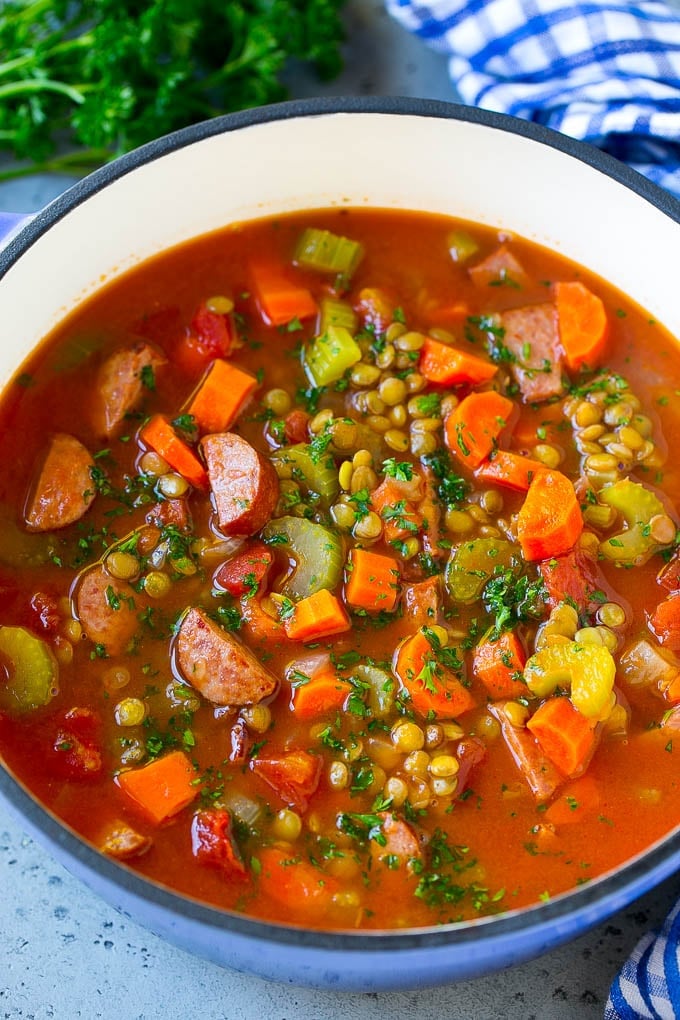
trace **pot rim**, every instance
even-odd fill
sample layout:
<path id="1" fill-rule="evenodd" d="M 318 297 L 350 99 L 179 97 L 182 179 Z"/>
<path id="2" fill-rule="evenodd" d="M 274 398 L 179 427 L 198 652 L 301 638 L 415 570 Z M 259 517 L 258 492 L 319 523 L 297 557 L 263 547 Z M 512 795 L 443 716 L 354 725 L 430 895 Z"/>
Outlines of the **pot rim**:
<path id="1" fill-rule="evenodd" d="M 165 887 L 112 860 L 86 842 L 31 795 L 6 767 L 0 767 L 0 794 L 22 820 L 93 875 L 171 913 L 210 928 L 275 943 L 319 949 L 378 952 L 458 946 L 551 928 L 560 921 L 567 931 L 569 920 L 585 914 L 585 927 L 598 922 L 680 868 L 680 826 L 619 868 L 544 903 L 476 920 L 408 930 L 325 931 L 284 925 L 213 907 Z M 138 168 L 185 147 L 223 133 L 284 120 L 336 114 L 380 114 L 462 121 L 517 135 L 558 150 L 625 186 L 680 224 L 680 200 L 613 157 L 587 143 L 562 135 L 543 125 L 457 103 L 415 98 L 341 96 L 294 100 L 225 115 L 170 133 L 122 156 L 79 181 L 34 216 L 0 252 L 0 281 L 14 263 L 52 226 L 97 193 Z"/>

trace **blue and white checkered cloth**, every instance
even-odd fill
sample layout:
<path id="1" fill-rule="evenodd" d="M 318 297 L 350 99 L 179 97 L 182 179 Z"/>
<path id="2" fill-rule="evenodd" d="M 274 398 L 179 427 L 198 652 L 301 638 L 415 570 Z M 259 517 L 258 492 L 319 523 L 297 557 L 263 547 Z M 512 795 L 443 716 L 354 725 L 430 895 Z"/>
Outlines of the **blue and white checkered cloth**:
<path id="1" fill-rule="evenodd" d="M 680 13 L 659 0 L 586 0 L 570 4 L 567 0 L 432 0 L 428 4 L 410 0 L 385 0 L 390 15 L 436 50 L 449 54 L 449 73 L 464 103 L 538 122 L 572 137 L 587 140 L 625 162 L 680 197 Z"/>
<path id="2" fill-rule="evenodd" d="M 464 103 L 538 122 L 567 135 L 597 145 L 680 197 L 680 13 L 658 0 L 586 0 L 577 4 L 562 0 L 432 0 L 427 4 L 412 0 L 385 0 L 390 15 L 436 50 L 449 55 L 449 73 Z M 680 1020 L 680 903 L 658 933 L 649 933 L 641 940 L 611 986 L 604 1020 Z"/>

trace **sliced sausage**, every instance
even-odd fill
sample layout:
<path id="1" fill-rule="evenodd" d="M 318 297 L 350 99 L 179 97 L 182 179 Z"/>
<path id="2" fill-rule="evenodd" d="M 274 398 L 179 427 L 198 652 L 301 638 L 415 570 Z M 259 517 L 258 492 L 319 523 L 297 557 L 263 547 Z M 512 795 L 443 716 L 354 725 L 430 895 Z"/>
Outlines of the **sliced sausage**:
<path id="1" fill-rule="evenodd" d="M 120 821 L 115 823 L 103 838 L 100 847 L 101 852 L 116 859 L 125 861 L 142 855 L 150 849 L 154 840 L 149 836 L 142 835 L 125 823 Z"/>
<path id="2" fill-rule="evenodd" d="M 382 822 L 381 828 L 385 841 L 383 845 L 378 844 L 374 847 L 371 843 L 373 853 L 382 861 L 386 858 L 395 859 L 402 865 L 413 866 L 414 862 L 422 860 L 422 851 L 420 843 L 411 825 L 402 819 L 389 812 L 380 812 L 378 816 Z"/>
<path id="3" fill-rule="evenodd" d="M 266 670 L 247 647 L 208 618 L 202 610 L 192 607 L 182 620 L 175 643 L 176 664 L 186 681 L 210 701 L 219 705 L 242 706 L 258 702 L 275 691 L 277 679 Z"/>
<path id="4" fill-rule="evenodd" d="M 525 400 L 531 402 L 544 400 L 563 393 L 562 368 L 562 355 L 559 340 L 556 310 L 550 302 L 508 310 L 501 315 L 502 325 L 505 331 L 504 342 L 516 359 L 510 367 Z"/>
<path id="5" fill-rule="evenodd" d="M 219 527 L 227 535 L 251 536 L 259 531 L 270 518 L 278 499 L 279 489 L 278 477 L 271 463 L 239 435 L 232 433 L 220 433 L 207 436 L 200 443 L 206 461 Z"/>
<path id="6" fill-rule="evenodd" d="M 96 644 L 103 646 L 109 655 L 119 655 L 125 651 L 139 626 L 138 615 L 140 611 L 139 596 L 127 582 L 113 578 L 102 565 L 98 564 L 84 572 L 77 584 L 74 595 L 75 615 L 80 622 L 86 637 Z"/>
<path id="7" fill-rule="evenodd" d="M 128 413 L 136 407 L 142 396 L 145 384 L 153 385 L 153 374 L 157 368 L 165 364 L 166 360 L 162 353 L 152 346 L 140 341 L 132 347 L 116 350 L 105 360 L 99 371 L 95 387 L 93 414 L 93 423 L 98 434 L 108 437 L 114 434 Z"/>
<path id="8" fill-rule="evenodd" d="M 510 286 L 526 287 L 529 283 L 529 277 L 521 264 L 514 254 L 505 245 L 501 246 L 469 269 L 469 276 L 477 287 L 487 287 L 506 283 Z"/>
<path id="9" fill-rule="evenodd" d="M 96 491 L 90 472 L 95 466 L 93 458 L 85 446 L 76 438 L 68 434 L 58 433 L 51 439 L 36 481 L 32 488 L 27 501 L 25 520 L 30 531 L 48 531 L 68 526 L 81 518 L 93 502 Z"/>

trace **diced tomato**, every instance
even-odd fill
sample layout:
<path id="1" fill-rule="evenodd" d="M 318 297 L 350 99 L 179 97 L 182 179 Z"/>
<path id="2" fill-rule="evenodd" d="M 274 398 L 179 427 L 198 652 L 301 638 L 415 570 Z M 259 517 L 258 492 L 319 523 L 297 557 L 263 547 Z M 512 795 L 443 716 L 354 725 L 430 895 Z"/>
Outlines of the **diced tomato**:
<path id="1" fill-rule="evenodd" d="M 254 595 L 258 590 L 260 585 L 273 561 L 273 555 L 269 548 L 262 542 L 256 541 L 221 566 L 217 571 L 214 577 L 215 585 L 237 598 L 246 595 Z"/>
<path id="2" fill-rule="evenodd" d="M 198 373 L 203 371 L 213 359 L 226 357 L 230 354 L 236 335 L 235 327 L 231 316 L 215 313 L 202 304 L 194 314 L 188 331 L 184 336 L 175 351 L 174 359 L 179 366 L 188 373 Z"/>
<path id="3" fill-rule="evenodd" d="M 57 630 L 59 626 L 60 620 L 56 599 L 52 596 L 44 592 L 36 592 L 32 597 L 30 601 L 30 606 L 33 613 L 34 613 L 43 629 L 48 632 L 53 632 Z"/>
<path id="4" fill-rule="evenodd" d="M 306 811 L 309 799 L 318 787 L 322 765 L 321 758 L 302 750 L 293 750 L 268 757 L 259 756 L 251 760 L 250 769 L 262 779 L 289 805 L 300 811 Z"/>
<path id="5" fill-rule="evenodd" d="M 306 442 L 308 438 L 308 426 L 310 419 L 310 415 L 306 412 L 300 409 L 295 409 L 286 416 L 284 423 L 284 430 L 286 438 L 288 442 L 294 444 Z"/>
<path id="6" fill-rule="evenodd" d="M 248 873 L 235 843 L 232 831 L 232 821 L 230 813 L 223 809 L 206 809 L 197 812 L 193 817 L 191 829 L 192 847 L 193 854 L 200 863 L 216 867 L 228 877 L 245 877 Z"/>
<path id="7" fill-rule="evenodd" d="M 54 772 L 62 778 L 73 780 L 84 780 L 96 778 L 101 772 L 103 766 L 100 733 L 101 726 L 99 718 L 91 709 L 74 707 L 63 715 L 53 740 L 51 761 Z"/>
<path id="8" fill-rule="evenodd" d="M 649 619 L 650 626 L 660 643 L 672 651 L 680 651 L 680 593 L 674 593 L 659 603 Z"/>

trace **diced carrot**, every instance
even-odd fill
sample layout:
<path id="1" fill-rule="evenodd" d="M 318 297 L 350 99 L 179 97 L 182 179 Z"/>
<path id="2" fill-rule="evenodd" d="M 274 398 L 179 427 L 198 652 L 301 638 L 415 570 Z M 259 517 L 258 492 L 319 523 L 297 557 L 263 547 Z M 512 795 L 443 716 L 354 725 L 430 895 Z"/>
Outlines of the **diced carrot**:
<path id="1" fill-rule="evenodd" d="M 316 640 L 349 630 L 351 623 L 340 601 L 326 589 L 320 589 L 295 605 L 292 615 L 285 620 L 286 635 L 292 640 L 305 641 Z"/>
<path id="2" fill-rule="evenodd" d="M 246 630 L 250 638 L 261 643 L 276 646 L 280 646 L 289 639 L 283 624 L 277 618 L 266 612 L 259 597 L 241 597 L 240 602 L 241 616 Z"/>
<path id="3" fill-rule="evenodd" d="M 484 686 L 492 699 L 503 698 L 516 698 L 526 694 L 526 686 L 521 677 L 526 661 L 526 653 L 516 633 L 512 631 L 504 631 L 494 640 L 487 636 L 479 642 L 474 651 L 472 669 L 474 675 Z"/>
<path id="4" fill-rule="evenodd" d="M 680 651 L 680 593 L 674 593 L 659 603 L 649 618 L 649 624 L 660 643 L 672 651 Z"/>
<path id="5" fill-rule="evenodd" d="M 454 718 L 475 707 L 475 698 L 452 671 L 437 663 L 430 643 L 421 629 L 412 636 L 405 639 L 397 648 L 393 662 L 393 672 L 410 697 L 412 707 L 421 717 Z"/>
<path id="6" fill-rule="evenodd" d="M 355 547 L 352 551 L 347 566 L 347 580 L 345 586 L 345 600 L 351 607 L 363 609 L 369 612 L 384 610 L 392 613 L 397 603 L 399 583 L 399 570 L 397 560 L 392 557 Z"/>
<path id="7" fill-rule="evenodd" d="M 326 913 L 333 898 L 340 890 L 341 886 L 338 880 L 312 864 L 302 859 L 291 850 L 284 850 L 274 845 L 258 850 L 259 872 L 258 883 L 260 891 L 267 897 L 282 906 L 309 915 L 321 917 Z"/>
<path id="8" fill-rule="evenodd" d="M 498 485 L 518 491 L 527 491 L 532 480 L 539 473 L 546 470 L 546 466 L 540 462 L 519 454 L 502 450 L 496 450 L 487 461 L 483 462 L 475 471 L 475 477 L 484 482 Z"/>
<path id="9" fill-rule="evenodd" d="M 583 520 L 580 507 L 571 481 L 561 472 L 554 470 L 545 470 L 533 478 L 517 519 L 517 534 L 525 559 L 532 561 L 546 559 L 562 555 L 574 547 L 583 530 Z"/>
<path id="10" fill-rule="evenodd" d="M 443 385 L 457 385 L 465 383 L 475 385 L 489 380 L 497 373 L 497 365 L 455 347 L 427 337 L 420 351 L 419 372 L 430 382 Z"/>
<path id="11" fill-rule="evenodd" d="M 317 314 L 318 306 L 311 293 L 307 288 L 289 280 L 279 267 L 262 262 L 250 264 L 250 273 L 257 303 L 263 318 L 268 325 L 285 325 L 296 319 L 304 320 Z"/>
<path id="12" fill-rule="evenodd" d="M 273 561 L 273 555 L 266 543 L 255 541 L 223 564 L 216 572 L 214 576 L 214 581 L 217 586 L 237 598 L 245 595 L 254 596 Z"/>
<path id="13" fill-rule="evenodd" d="M 557 312 L 560 342 L 565 353 L 567 365 L 570 371 L 578 371 L 585 368 L 592 370 L 600 365 L 605 349 L 608 331 L 607 315 L 602 301 L 579 281 L 572 282 L 558 282 L 554 284 L 553 291 Z"/>
<path id="14" fill-rule="evenodd" d="M 253 773 L 262 779 L 288 804 L 300 811 L 306 811 L 309 799 L 317 789 L 322 767 L 322 762 L 320 757 L 303 750 L 290 750 L 277 755 L 257 756 L 251 760 L 250 767 Z"/>
<path id="15" fill-rule="evenodd" d="M 586 815 L 591 815 L 599 808 L 601 800 L 600 783 L 590 775 L 585 775 L 567 784 L 556 799 L 547 809 L 544 816 L 546 822 L 553 825 L 563 825 L 581 822 Z"/>
<path id="16" fill-rule="evenodd" d="M 142 428 L 140 432 L 140 439 L 158 453 L 176 471 L 196 487 L 205 489 L 208 485 L 207 473 L 198 459 L 187 444 L 178 437 L 171 426 L 162 416 L 157 414 L 150 419 Z"/>
<path id="17" fill-rule="evenodd" d="M 223 359 L 217 359 L 212 362 L 189 401 L 187 411 L 194 419 L 202 433 L 216 433 L 226 431 L 234 422 L 248 399 L 258 385 L 255 377 Z"/>
<path id="18" fill-rule="evenodd" d="M 383 522 L 383 537 L 388 544 L 414 535 L 421 529 L 423 521 L 413 502 L 405 498 L 402 488 L 392 479 L 387 476 L 375 490 L 370 494 L 370 505 L 374 512 L 378 514 Z"/>
<path id="19" fill-rule="evenodd" d="M 596 733 L 589 720 L 576 709 L 568 697 L 550 697 L 541 705 L 527 722 L 527 726 L 536 738 L 543 751 L 565 776 L 575 777 L 585 770 L 596 745 Z"/>
<path id="20" fill-rule="evenodd" d="M 152 822 L 160 824 L 176 814 L 193 801 L 199 791 L 196 771 L 183 751 L 173 751 L 143 767 L 120 773 L 116 778 L 116 782 L 120 789 L 128 795 Z"/>
<path id="21" fill-rule="evenodd" d="M 330 667 L 314 674 L 309 681 L 293 686 L 291 706 L 297 718 L 306 721 L 317 719 L 329 712 L 341 709 L 351 689 L 351 685 L 339 675 Z"/>
<path id="22" fill-rule="evenodd" d="M 469 394 L 448 416 L 445 423 L 445 441 L 449 451 L 471 469 L 477 468 L 489 455 L 496 446 L 499 437 L 516 415 L 516 410 L 512 401 L 491 389 L 490 391 Z"/>

